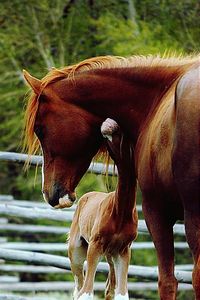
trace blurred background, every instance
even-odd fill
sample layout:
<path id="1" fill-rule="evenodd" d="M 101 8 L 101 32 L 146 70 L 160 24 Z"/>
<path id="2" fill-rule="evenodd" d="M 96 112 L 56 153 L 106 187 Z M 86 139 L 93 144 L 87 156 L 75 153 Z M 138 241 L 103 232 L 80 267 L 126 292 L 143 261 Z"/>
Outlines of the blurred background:
<path id="1" fill-rule="evenodd" d="M 28 89 L 25 85 L 21 71 L 25 69 L 38 78 L 42 78 L 51 67 L 61 67 L 78 62 L 88 57 L 103 55 L 118 55 L 122 56 L 155 54 L 186 55 L 200 52 L 200 1 L 194 0 L 90 0 L 0 0 L 0 126 L 0 151 L 7 151 L 20 152 L 23 123 L 23 111 L 26 100 Z M 9 162 L 0 162 L 0 194 L 10 194 L 16 199 L 26 199 L 42 201 L 41 190 L 41 182 L 40 169 L 35 179 L 35 168 L 31 167 L 28 173 L 23 172 L 23 165 Z M 79 196 L 88 191 L 95 190 L 103 191 L 112 190 L 115 186 L 116 180 L 112 178 L 106 181 L 102 175 L 86 174 L 82 180 L 77 190 Z M 143 265 L 157 265 L 154 251 L 144 252 L 136 257 L 132 262 Z M 177 253 L 177 261 L 182 264 L 191 257 L 189 251 Z M 193 299 L 190 292 L 181 292 L 178 299 Z M 32 275 L 31 281 L 44 280 L 49 280 L 48 274 L 39 277 Z M 156 293 L 150 292 L 145 299 L 158 299 Z M 29 238 L 33 240 L 41 240 L 34 232 Z M 15 222 L 23 222 L 20 218 L 15 217 Z M 51 241 L 52 236 L 46 236 L 46 241 Z M 141 200 L 140 193 L 138 193 L 138 204 Z M 59 240 L 63 242 L 65 237 L 61 236 Z M 62 276 L 63 281 L 64 275 L 53 275 L 58 277 Z"/>

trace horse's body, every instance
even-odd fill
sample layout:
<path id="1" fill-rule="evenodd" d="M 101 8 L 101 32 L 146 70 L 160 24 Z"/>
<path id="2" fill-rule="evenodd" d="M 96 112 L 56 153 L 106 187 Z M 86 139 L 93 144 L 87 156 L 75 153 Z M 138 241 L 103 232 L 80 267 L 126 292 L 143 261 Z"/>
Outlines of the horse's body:
<path id="1" fill-rule="evenodd" d="M 44 155 L 44 187 L 45 197 L 53 206 L 62 207 L 62 203 L 68 206 L 67 199 L 73 202 L 74 189 L 88 166 L 93 156 L 103 143 L 100 133 L 100 125 L 106 117 L 115 119 L 125 134 L 129 135 L 135 149 L 135 171 L 143 196 L 143 208 L 146 221 L 157 250 L 159 271 L 159 288 L 160 298 L 166 300 L 172 300 L 176 298 L 177 283 L 174 274 L 173 226 L 176 220 L 183 218 L 186 226 L 186 234 L 194 259 L 193 283 L 196 299 L 200 299 L 200 183 L 200 80 L 199 76 L 200 68 L 199 59 L 175 59 L 141 58 L 123 59 L 106 57 L 88 60 L 78 65 L 60 70 L 54 70 L 41 81 L 36 79 L 25 73 L 26 78 L 37 96 L 33 97 L 27 110 L 26 138 L 29 145 L 29 152 L 33 152 L 32 142 L 34 128 L 40 140 Z"/>
<path id="2" fill-rule="evenodd" d="M 79 201 L 75 212 L 70 231 L 69 248 L 69 256 L 71 263 L 71 268 L 75 278 L 76 286 L 74 295 L 74 299 L 93 299 L 93 286 L 96 269 L 99 259 L 103 255 L 105 255 L 109 264 L 110 268 L 105 291 L 105 299 L 109 300 L 113 298 L 115 293 L 115 299 L 128 300 L 127 278 L 130 255 L 129 250 L 130 243 L 134 240 L 137 234 L 137 214 L 135 204 L 135 174 L 132 166 L 133 160 L 132 151 L 130 151 L 130 144 L 126 137 L 121 135 L 115 127 L 112 136 L 112 141 L 107 141 L 109 151 L 118 168 L 118 183 L 116 192 L 107 193 L 97 192 L 91 192 L 83 195 Z M 87 259 L 87 268 L 84 281 L 83 270 L 83 263 Z M 113 120 L 109 120 L 112 126 Z M 127 172 L 130 176 L 125 176 Z M 103 125 L 108 121 L 106 120 Z"/>

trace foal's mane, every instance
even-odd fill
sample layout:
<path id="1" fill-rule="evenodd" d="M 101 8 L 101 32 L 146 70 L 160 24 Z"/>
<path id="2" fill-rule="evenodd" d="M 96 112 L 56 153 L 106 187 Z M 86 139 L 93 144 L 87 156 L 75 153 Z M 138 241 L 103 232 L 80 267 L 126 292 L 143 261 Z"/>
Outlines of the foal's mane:
<path id="1" fill-rule="evenodd" d="M 115 56 L 105 56 L 90 58 L 76 64 L 58 69 L 53 67 L 42 80 L 41 90 L 39 95 L 32 93 L 30 97 L 26 108 L 25 115 L 24 140 L 24 144 L 23 149 L 25 151 L 30 155 L 36 154 L 40 148 L 39 140 L 37 138 L 34 132 L 34 128 L 35 120 L 39 104 L 38 98 L 42 93 L 46 86 L 57 81 L 67 78 L 74 80 L 76 79 L 76 74 L 92 70 L 111 69 L 130 68 L 137 68 L 145 70 L 152 70 L 146 75 L 151 80 L 152 75 L 152 71 L 157 77 L 166 78 L 168 73 L 169 80 L 173 80 L 173 77 L 178 77 L 184 74 L 193 64 L 197 63 L 199 58 L 198 56 L 176 57 L 168 57 L 152 56 L 150 55 L 146 57 L 144 56 L 132 56 L 127 58 Z M 175 68 L 176 72 L 172 73 L 170 70 L 171 67 Z M 171 73 L 171 77 L 169 77 L 170 71 Z"/>

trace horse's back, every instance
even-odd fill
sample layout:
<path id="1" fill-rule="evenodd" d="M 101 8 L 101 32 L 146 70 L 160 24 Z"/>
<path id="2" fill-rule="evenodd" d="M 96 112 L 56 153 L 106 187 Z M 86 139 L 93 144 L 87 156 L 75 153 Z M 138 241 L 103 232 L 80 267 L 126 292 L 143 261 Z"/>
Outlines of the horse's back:
<path id="1" fill-rule="evenodd" d="M 174 138 L 174 144 L 172 158 L 172 164 L 174 180 L 175 180 L 177 188 L 185 206 L 191 206 L 193 201 L 199 209 L 200 197 L 200 67 L 188 71 L 183 77 L 182 77 L 177 85 L 176 94 L 176 122 Z"/>

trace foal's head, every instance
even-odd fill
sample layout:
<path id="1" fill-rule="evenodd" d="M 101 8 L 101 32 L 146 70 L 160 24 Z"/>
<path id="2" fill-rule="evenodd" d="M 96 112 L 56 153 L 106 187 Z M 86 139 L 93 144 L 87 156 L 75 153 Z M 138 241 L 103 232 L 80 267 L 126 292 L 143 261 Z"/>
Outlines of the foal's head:
<path id="1" fill-rule="evenodd" d="M 133 162 L 134 158 L 133 151 L 133 147 L 129 137 L 122 132 L 122 131 L 118 124 L 112 119 L 108 118 L 102 123 L 101 128 L 101 132 L 104 137 L 106 137 L 106 141 L 107 149 L 109 153 L 110 156 L 118 167 L 118 171 L 125 173 L 125 174 L 131 171 L 132 174 L 133 166 Z"/>
<path id="2" fill-rule="evenodd" d="M 86 171 L 93 157 L 98 151 L 103 143 L 103 138 L 100 130 L 101 120 L 95 116 L 80 107 L 76 106 L 71 102 L 66 100 L 75 96 L 71 94 L 70 88 L 66 87 L 64 101 L 62 95 L 63 91 L 59 89 L 57 85 L 53 83 L 43 87 L 43 82 L 31 76 L 25 71 L 25 78 L 33 90 L 34 94 L 30 100 L 26 112 L 25 139 L 29 153 L 32 154 L 39 146 L 42 150 L 44 159 L 43 168 L 43 185 L 42 189 L 45 200 L 54 207 L 59 208 L 71 206 L 75 199 L 75 188 L 83 175 Z"/>

